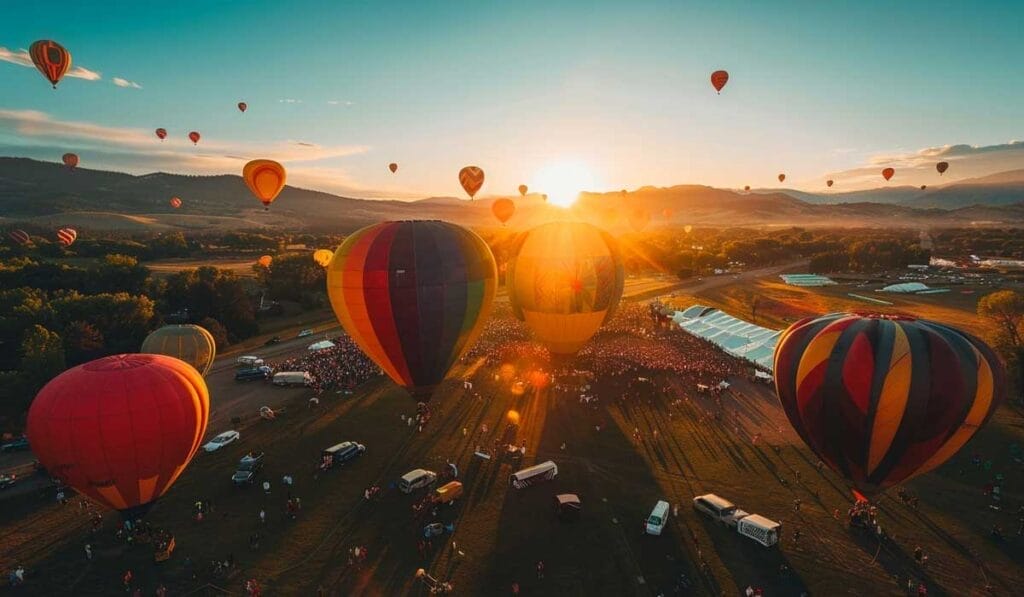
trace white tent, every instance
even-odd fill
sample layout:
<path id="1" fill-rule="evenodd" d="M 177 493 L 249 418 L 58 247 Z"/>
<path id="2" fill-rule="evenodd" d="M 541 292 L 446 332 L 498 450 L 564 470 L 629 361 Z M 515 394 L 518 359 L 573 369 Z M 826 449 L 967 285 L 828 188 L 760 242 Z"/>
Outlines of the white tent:
<path id="1" fill-rule="evenodd" d="M 700 305 L 694 305 L 682 311 L 674 312 L 673 321 L 682 329 L 692 335 L 708 340 L 732 355 L 741 357 L 771 372 L 775 345 L 781 332 L 756 325 L 728 314 L 719 310 Z"/>
<path id="2" fill-rule="evenodd" d="M 323 340 L 310 345 L 308 348 L 308 350 L 313 352 L 327 349 L 335 347 L 334 343 L 328 340 Z"/>

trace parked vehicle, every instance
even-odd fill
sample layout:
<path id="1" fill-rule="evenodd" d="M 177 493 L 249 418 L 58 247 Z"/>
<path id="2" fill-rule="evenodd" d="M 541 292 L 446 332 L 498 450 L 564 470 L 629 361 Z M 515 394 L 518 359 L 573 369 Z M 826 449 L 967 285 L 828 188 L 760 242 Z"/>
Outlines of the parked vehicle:
<path id="1" fill-rule="evenodd" d="M 242 485 L 254 483 L 258 474 L 263 470 L 264 462 L 264 452 L 249 453 L 240 460 L 232 477 L 232 482 L 236 485 Z"/>
<path id="2" fill-rule="evenodd" d="M 325 449 L 322 453 L 322 457 L 325 462 L 330 462 L 330 466 L 336 466 L 354 459 L 363 454 L 366 449 L 364 445 L 351 441 L 346 441 Z"/>
<path id="3" fill-rule="evenodd" d="M 664 528 L 667 523 L 670 511 L 668 502 L 664 501 L 658 501 L 654 507 L 651 513 L 645 522 L 644 528 L 646 533 L 650 535 L 661 535 Z"/>
<path id="4" fill-rule="evenodd" d="M 271 375 L 271 368 L 266 365 L 251 369 L 244 369 L 237 371 L 234 377 L 235 381 L 243 382 L 250 381 L 265 380 Z"/>
<path id="5" fill-rule="evenodd" d="M 28 438 L 24 436 L 0 445 L 0 452 L 7 453 L 21 451 L 26 451 L 30 449 L 30 446 Z"/>
<path id="6" fill-rule="evenodd" d="M 578 519 L 581 513 L 581 503 L 579 497 L 575 494 L 561 494 L 554 496 L 555 510 L 557 516 L 563 520 L 574 520 Z"/>
<path id="7" fill-rule="evenodd" d="M 246 355 L 236 358 L 236 367 L 243 369 L 252 369 L 257 368 L 265 364 L 263 359 L 257 356 L 251 355 Z"/>
<path id="8" fill-rule="evenodd" d="M 756 514 L 751 514 L 737 521 L 736 529 L 738 533 L 755 541 L 766 547 L 770 547 L 777 544 L 781 530 L 781 524 Z"/>
<path id="9" fill-rule="evenodd" d="M 273 336 L 264 343 L 264 346 L 269 346 L 277 344 L 281 342 L 283 340 L 278 336 Z"/>
<path id="10" fill-rule="evenodd" d="M 214 452 L 225 446 L 230 444 L 240 439 L 240 432 L 233 430 L 229 430 L 214 437 L 202 447 L 208 453 Z"/>
<path id="11" fill-rule="evenodd" d="M 4 474 L 0 474 L 0 490 L 5 489 L 11 487 L 15 484 L 16 480 L 16 476 Z"/>
<path id="12" fill-rule="evenodd" d="M 311 329 L 304 329 L 299 332 L 298 331 L 297 337 L 300 338 L 311 336 L 314 334 L 313 330 Z"/>
<path id="13" fill-rule="evenodd" d="M 274 374 L 272 381 L 274 385 L 279 386 L 299 385 L 304 386 L 308 386 L 312 384 L 312 376 L 307 372 L 299 372 L 293 371 L 291 372 L 281 372 Z"/>
<path id="14" fill-rule="evenodd" d="M 419 489 L 426 487 L 434 483 L 437 477 L 436 473 L 423 469 L 414 469 L 401 477 L 398 486 L 401 491 L 407 494 Z"/>
<path id="15" fill-rule="evenodd" d="M 552 461 L 548 461 L 523 469 L 509 476 L 509 481 L 512 486 L 517 489 L 521 489 L 538 482 L 554 479 L 558 473 L 557 465 Z"/>
<path id="16" fill-rule="evenodd" d="M 434 503 L 441 504 L 451 504 L 463 494 L 463 486 L 461 482 L 457 481 L 451 481 L 434 490 L 432 497 Z"/>
<path id="17" fill-rule="evenodd" d="M 706 494 L 693 498 L 693 505 L 694 509 L 712 519 L 729 527 L 736 527 L 737 521 L 750 514 L 740 509 L 729 501 L 714 494 Z"/>

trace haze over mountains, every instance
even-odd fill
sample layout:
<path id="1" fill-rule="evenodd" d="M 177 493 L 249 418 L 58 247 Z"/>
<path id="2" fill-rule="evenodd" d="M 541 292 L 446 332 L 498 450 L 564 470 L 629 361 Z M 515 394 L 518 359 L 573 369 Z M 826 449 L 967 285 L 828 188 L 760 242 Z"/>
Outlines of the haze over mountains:
<path id="1" fill-rule="evenodd" d="M 347 232 L 368 224 L 387 219 L 442 219 L 473 226 L 498 226 L 489 208 L 495 196 L 484 196 L 472 202 L 453 197 L 435 197 L 409 202 L 349 198 L 287 186 L 268 212 L 253 198 L 238 175 L 198 176 L 158 173 L 140 176 L 79 168 L 71 172 L 62 165 L 23 158 L 0 158 L 0 224 L 75 225 L 88 229 L 178 229 L 189 230 L 272 227 Z M 625 193 L 582 193 L 570 216 L 589 220 L 608 228 L 628 228 L 630 216 L 638 210 L 651 214 L 647 230 L 661 225 L 764 226 L 798 225 L 805 226 L 903 226 L 1024 225 L 1024 170 L 1016 170 L 927 188 L 898 186 L 844 193 L 833 187 L 833 192 L 811 193 L 785 189 L 756 189 L 748 193 L 697 185 L 680 185 L 666 188 L 644 187 Z M 565 210 L 546 204 L 538 194 L 516 197 L 517 210 L 508 227 L 517 228 L 566 217 Z M 175 195 L 183 201 L 182 209 L 173 209 L 168 202 Z"/>

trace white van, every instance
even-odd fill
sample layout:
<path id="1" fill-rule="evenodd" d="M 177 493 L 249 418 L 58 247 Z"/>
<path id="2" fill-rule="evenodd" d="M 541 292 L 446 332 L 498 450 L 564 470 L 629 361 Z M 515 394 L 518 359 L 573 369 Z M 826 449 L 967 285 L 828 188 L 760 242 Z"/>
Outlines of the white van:
<path id="1" fill-rule="evenodd" d="M 740 509 L 729 501 L 714 494 L 706 494 L 693 498 L 693 505 L 694 509 L 723 524 L 730 527 L 736 527 L 737 521 L 747 516 L 748 513 Z"/>
<path id="2" fill-rule="evenodd" d="M 557 465 L 552 461 L 547 461 L 542 463 L 523 469 L 511 475 L 509 479 L 510 484 L 517 489 L 521 489 L 540 481 L 550 480 L 557 476 L 558 472 Z"/>
<path id="3" fill-rule="evenodd" d="M 766 547 L 770 547 L 778 544 L 781 528 L 781 524 L 756 514 L 752 514 L 740 519 L 737 523 L 736 529 L 739 534 L 748 537 Z"/>
<path id="4" fill-rule="evenodd" d="M 400 491 L 407 494 L 421 488 L 426 487 L 434 483 L 437 477 L 436 473 L 423 469 L 415 469 L 402 476 L 398 485 Z"/>
<path id="5" fill-rule="evenodd" d="M 308 386 L 312 384 L 312 376 L 307 372 L 280 372 L 275 374 L 272 379 L 272 383 L 277 386 L 299 385 Z"/>
<path id="6" fill-rule="evenodd" d="M 645 533 L 652 535 L 660 535 L 666 524 L 669 516 L 669 504 L 665 501 L 658 501 L 647 519 L 645 523 Z"/>
<path id="7" fill-rule="evenodd" d="M 241 356 L 236 359 L 236 365 L 238 368 L 249 369 L 254 369 L 264 365 L 264 360 L 260 357 L 249 355 Z"/>

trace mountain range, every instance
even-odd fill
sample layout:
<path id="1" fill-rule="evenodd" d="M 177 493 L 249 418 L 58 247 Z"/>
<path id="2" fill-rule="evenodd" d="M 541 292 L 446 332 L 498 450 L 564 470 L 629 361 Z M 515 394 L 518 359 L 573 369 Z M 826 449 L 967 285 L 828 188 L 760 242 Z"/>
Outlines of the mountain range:
<path id="1" fill-rule="evenodd" d="M 382 220 L 411 219 L 442 219 L 472 226 L 498 226 L 490 208 L 497 196 L 468 201 L 453 197 L 431 197 L 416 201 L 393 201 L 350 198 L 288 186 L 267 211 L 252 197 L 241 178 L 234 175 L 196 176 L 162 173 L 136 175 L 79 168 L 71 171 L 62 165 L 23 158 L 0 158 L 0 225 L 70 225 L 88 229 L 153 230 L 178 229 L 196 231 L 209 230 L 279 228 L 345 232 Z M 666 225 L 749 226 L 884 226 L 935 227 L 972 225 L 1024 225 L 1024 169 L 924 189 L 903 186 L 853 192 L 810 193 L 784 189 L 757 189 L 747 192 L 696 185 L 644 187 L 628 192 L 582 193 L 568 217 L 590 220 L 606 228 L 633 229 Z M 508 227 L 519 228 L 566 217 L 565 210 L 546 203 L 540 195 L 514 196 L 517 209 Z M 177 210 L 170 205 L 171 197 L 180 197 L 183 206 Z"/>

